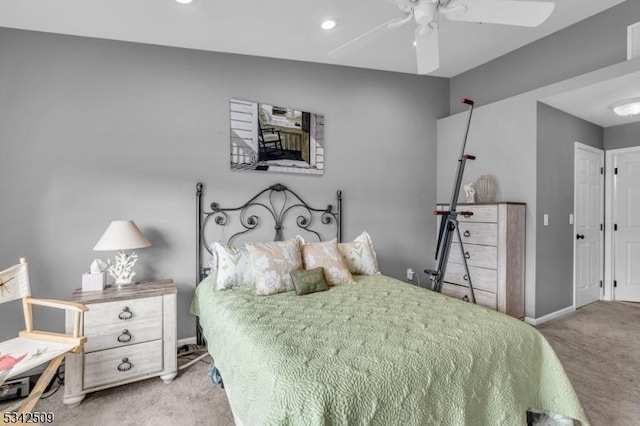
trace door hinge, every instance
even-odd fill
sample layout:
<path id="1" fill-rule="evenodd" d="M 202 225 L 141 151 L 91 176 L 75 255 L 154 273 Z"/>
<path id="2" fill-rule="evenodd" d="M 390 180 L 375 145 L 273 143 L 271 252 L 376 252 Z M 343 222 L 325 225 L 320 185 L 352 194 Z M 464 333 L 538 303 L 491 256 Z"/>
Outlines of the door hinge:
<path id="1" fill-rule="evenodd" d="M 604 287 L 603 286 L 603 281 L 601 280 L 600 279 L 599 284 L 600 288 Z"/>
<path id="2" fill-rule="evenodd" d="M 614 288 L 617 287 L 617 282 L 615 279 L 613 283 L 614 283 Z"/>
<path id="3" fill-rule="evenodd" d="M 600 230 L 603 231 L 603 224 L 600 224 Z"/>
<path id="4" fill-rule="evenodd" d="M 618 229 L 618 225 L 616 224 L 614 224 L 614 231 L 617 231 Z"/>
<path id="5" fill-rule="evenodd" d="M 600 170 L 600 174 L 603 175 L 604 173 L 604 167 L 601 167 Z"/>
<path id="6" fill-rule="evenodd" d="M 614 174 L 617 175 L 618 173 L 618 168 L 616 168 L 618 167 L 614 168 Z"/>

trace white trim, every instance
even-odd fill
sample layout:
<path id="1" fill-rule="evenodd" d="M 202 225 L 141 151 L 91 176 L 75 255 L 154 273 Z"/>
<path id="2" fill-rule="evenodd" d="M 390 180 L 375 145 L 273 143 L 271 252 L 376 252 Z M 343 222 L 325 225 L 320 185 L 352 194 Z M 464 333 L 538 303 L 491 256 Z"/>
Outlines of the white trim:
<path id="1" fill-rule="evenodd" d="M 605 252 L 604 275 L 604 300 L 610 301 L 614 300 L 613 287 L 613 262 L 614 248 L 613 231 L 614 223 L 613 212 L 614 200 L 613 196 L 615 187 L 614 162 L 614 156 L 621 154 L 640 152 L 640 146 L 632 147 L 607 150 L 605 154 L 606 161 L 605 172 L 606 177 L 605 182 L 606 186 L 605 197 Z"/>
<path id="2" fill-rule="evenodd" d="M 605 154 L 605 173 L 606 177 L 605 182 L 606 187 L 605 194 L 605 251 L 604 274 L 604 300 L 609 301 L 613 301 L 613 275 L 612 268 L 613 264 L 612 260 L 613 252 L 613 237 L 612 239 L 613 223 L 612 217 L 613 211 L 613 190 L 614 186 L 613 163 L 613 158 L 617 150 L 607 150 Z"/>
<path id="3" fill-rule="evenodd" d="M 605 151 L 576 141 L 574 144 L 574 164 L 573 213 L 574 217 L 573 224 L 573 236 L 577 234 L 576 230 L 577 222 L 576 218 L 577 214 L 577 208 L 576 203 L 577 197 L 576 184 L 577 162 L 577 151 L 580 149 L 599 155 L 601 163 L 601 167 L 605 167 L 605 173 L 602 174 L 600 180 L 600 198 L 606 207 L 605 193 L 605 186 L 607 182 L 605 176 L 607 168 L 605 166 Z M 605 277 L 605 262 L 607 258 L 606 253 L 604 236 L 605 232 L 601 232 L 600 236 L 601 248 L 600 254 L 601 272 L 600 278 L 603 282 L 603 288 Z M 576 250 L 577 240 L 573 237 L 573 307 L 574 311 L 576 307 L 577 292 L 576 281 Z M 605 224 L 606 216 L 603 208 L 600 212 L 600 217 L 601 223 Z M 604 299 L 604 288 L 600 293 L 600 300 Z"/>
<path id="4" fill-rule="evenodd" d="M 634 58 L 634 52 L 636 57 L 638 56 L 638 52 L 640 52 L 640 46 L 634 46 L 634 36 L 635 32 L 640 32 L 640 22 L 627 26 L 627 60 L 630 60 Z"/>
<path id="5" fill-rule="evenodd" d="M 192 337 L 185 338 L 179 339 L 177 341 L 177 346 L 178 348 L 182 346 L 191 344 L 195 345 L 197 342 L 196 336 L 194 336 Z"/>
<path id="6" fill-rule="evenodd" d="M 574 312 L 576 310 L 572 305 L 568 307 L 564 308 L 546 315 L 539 318 L 535 318 L 525 317 L 525 322 L 531 325 L 535 326 L 567 315 Z"/>

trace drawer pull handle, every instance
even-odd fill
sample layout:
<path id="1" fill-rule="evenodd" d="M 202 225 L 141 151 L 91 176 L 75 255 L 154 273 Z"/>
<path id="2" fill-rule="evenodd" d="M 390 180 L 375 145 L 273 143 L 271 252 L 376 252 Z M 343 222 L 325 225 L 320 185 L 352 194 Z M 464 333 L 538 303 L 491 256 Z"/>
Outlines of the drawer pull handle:
<path id="1" fill-rule="evenodd" d="M 123 343 L 125 343 L 131 341 L 132 337 L 128 330 L 126 329 L 122 331 L 122 334 L 117 337 L 118 342 Z"/>
<path id="2" fill-rule="evenodd" d="M 463 234 L 466 237 L 470 237 L 471 235 L 472 234 L 468 231 L 470 230 L 465 230 Z"/>
<path id="3" fill-rule="evenodd" d="M 470 259 L 470 257 L 471 257 L 469 252 L 468 251 L 464 253 L 465 260 L 466 259 Z"/>
<path id="4" fill-rule="evenodd" d="M 465 281 L 468 281 L 469 278 L 467 274 L 466 273 L 463 277 L 464 282 Z"/>
<path id="5" fill-rule="evenodd" d="M 117 370 L 123 372 L 130 370 L 133 366 L 131 362 L 129 362 L 128 357 L 127 359 L 126 357 L 122 359 L 122 363 L 118 365 Z"/>
<path id="6" fill-rule="evenodd" d="M 130 311 L 128 307 L 124 307 L 117 317 L 122 320 L 126 320 L 131 319 L 133 315 L 131 311 Z"/>

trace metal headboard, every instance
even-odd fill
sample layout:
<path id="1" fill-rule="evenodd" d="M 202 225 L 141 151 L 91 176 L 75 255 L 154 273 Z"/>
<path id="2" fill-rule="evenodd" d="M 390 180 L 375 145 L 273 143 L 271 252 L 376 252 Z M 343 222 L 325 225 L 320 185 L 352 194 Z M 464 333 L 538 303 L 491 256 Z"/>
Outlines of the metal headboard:
<path id="1" fill-rule="evenodd" d="M 209 224 L 223 227 L 235 222 L 241 230 L 232 234 L 225 243 L 231 245 L 239 237 L 256 230 L 262 225 L 262 217 L 271 218 L 274 225 L 274 241 L 283 241 L 285 224 L 293 223 L 292 229 L 305 231 L 316 236 L 319 240 L 323 240 L 316 223 L 317 218 L 323 226 L 335 226 L 335 236 L 338 242 L 342 242 L 342 191 L 338 190 L 336 196 L 337 203 L 336 208 L 330 204 L 324 209 L 319 209 L 311 206 L 296 193 L 283 184 L 278 183 L 263 189 L 239 207 L 223 208 L 216 202 L 210 203 L 210 210 L 205 210 L 202 203 L 203 189 L 203 184 L 199 182 L 196 186 L 197 219 L 196 276 L 196 285 L 205 278 L 210 269 L 204 266 L 203 248 L 211 254 L 210 244 L 206 239 L 205 230 Z M 197 329 L 197 345 L 203 345 L 204 341 L 198 320 Z M 290 215 L 295 217 L 287 221 Z M 262 215 L 257 214 L 262 211 Z"/>

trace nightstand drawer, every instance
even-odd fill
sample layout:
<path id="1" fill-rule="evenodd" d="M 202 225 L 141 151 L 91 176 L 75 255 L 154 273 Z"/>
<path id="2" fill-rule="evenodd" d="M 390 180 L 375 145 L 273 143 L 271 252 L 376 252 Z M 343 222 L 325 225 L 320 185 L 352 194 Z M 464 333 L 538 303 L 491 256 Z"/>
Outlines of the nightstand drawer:
<path id="1" fill-rule="evenodd" d="M 92 328 L 89 333 L 84 333 L 87 337 L 87 342 L 84 347 L 85 353 L 88 353 L 111 348 L 137 344 L 153 340 L 157 340 L 162 338 L 162 322 L 156 318 L 151 318 L 128 323 L 108 325 L 98 328 Z"/>
<path id="2" fill-rule="evenodd" d="M 468 287 L 464 287 L 444 282 L 442 288 L 442 293 L 451 297 L 471 302 L 471 297 L 470 292 Z M 497 296 L 496 294 L 477 289 L 474 289 L 475 298 L 478 305 L 484 306 L 493 310 L 497 310 Z"/>
<path id="3" fill-rule="evenodd" d="M 84 388 L 88 389 L 117 382 L 121 382 L 135 377 L 162 371 L 162 340 L 139 344 L 85 354 L 84 359 Z"/>
<path id="4" fill-rule="evenodd" d="M 133 323 L 143 320 L 154 320 L 161 323 L 162 313 L 162 296 L 143 298 L 93 304 L 90 305 L 90 310 L 85 313 L 84 324 L 84 335 L 89 336 L 96 333 L 101 334 L 99 330 L 103 327 L 112 325 L 127 328 Z"/>
<path id="5" fill-rule="evenodd" d="M 497 246 L 497 223 L 484 223 L 460 222 L 458 226 L 462 240 L 465 245 L 468 243 L 486 245 L 490 245 Z M 458 242 L 457 233 L 453 233 L 453 241 Z"/>
<path id="6" fill-rule="evenodd" d="M 497 269 L 497 246 L 489 246 L 470 244 L 464 244 L 465 255 L 468 265 L 493 269 Z M 452 243 L 450 250 L 450 257 L 448 261 L 459 264 L 463 264 L 463 260 L 459 243 Z"/>
<path id="7" fill-rule="evenodd" d="M 469 266 L 469 270 L 471 277 L 474 289 L 478 289 L 488 291 L 493 293 L 497 293 L 497 269 L 478 268 L 480 267 Z M 444 280 L 449 282 L 468 287 L 468 280 L 464 265 L 448 262 Z"/>

